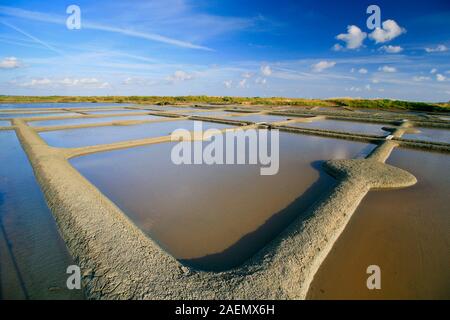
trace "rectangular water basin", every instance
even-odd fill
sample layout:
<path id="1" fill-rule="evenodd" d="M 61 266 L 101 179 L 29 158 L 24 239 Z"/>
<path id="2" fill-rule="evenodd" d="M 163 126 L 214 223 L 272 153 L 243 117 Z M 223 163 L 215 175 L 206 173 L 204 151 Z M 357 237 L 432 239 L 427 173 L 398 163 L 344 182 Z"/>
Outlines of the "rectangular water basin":
<path id="1" fill-rule="evenodd" d="M 66 268 L 74 264 L 58 231 L 53 217 L 45 202 L 44 198 L 33 174 L 32 169 L 14 131 L 0 131 L 0 264 L 0 299 L 82 299 L 84 294 L 79 290 L 68 290 L 66 286 L 67 279 Z"/>
<path id="2" fill-rule="evenodd" d="M 280 116 L 274 115 L 268 115 L 252 114 L 248 115 L 244 114 L 241 116 L 236 116 L 231 119 L 238 120 L 246 121 L 259 122 L 267 122 L 271 123 L 272 122 L 276 122 L 285 121 L 291 119 L 295 119 L 295 117 Z"/>
<path id="3" fill-rule="evenodd" d="M 78 113 L 63 112 L 57 113 L 47 113 L 44 112 L 40 113 L 0 113 L 0 118 L 25 118 L 44 117 L 63 116 L 70 116 L 81 115 Z"/>
<path id="4" fill-rule="evenodd" d="M 446 129 L 430 128 L 416 128 L 421 131 L 418 133 L 407 133 L 402 136 L 402 138 L 414 140 L 420 140 L 434 142 L 442 142 L 450 144 L 450 130 Z"/>
<path id="5" fill-rule="evenodd" d="M 224 270 L 240 264 L 260 249 L 287 226 L 294 219 L 304 214 L 307 208 L 320 197 L 325 195 L 336 182 L 322 170 L 322 162 L 329 159 L 350 158 L 364 151 L 368 153 L 373 147 L 362 143 L 284 133 L 280 133 L 280 153 L 279 170 L 276 175 L 260 176 L 260 166 L 245 164 L 210 165 L 204 164 L 191 165 L 183 164 L 177 165 L 172 162 L 171 154 L 175 143 L 166 143 L 88 155 L 70 160 L 72 165 L 114 202 L 145 232 L 171 254 L 188 265 L 205 270 Z"/>
<path id="6" fill-rule="evenodd" d="M 169 119 L 166 117 L 157 116 L 149 115 L 144 115 L 140 116 L 128 116 L 112 117 L 90 118 L 67 119 L 61 120 L 52 120 L 38 121 L 28 122 L 32 126 L 56 126 L 71 125 L 94 124 L 98 124 L 110 122 L 124 121 L 133 120 L 160 120 Z"/>
<path id="7" fill-rule="evenodd" d="M 450 193 L 450 155 L 406 149 L 395 149 L 386 163 L 406 170 L 416 176 L 418 183 L 408 188 L 370 192 L 362 202 L 316 275 L 309 293 L 309 298 L 316 299 L 450 299 L 450 218 L 448 197 Z M 368 276 L 366 270 L 369 265 L 378 265 L 381 271 L 381 290 L 368 290 L 366 283 Z"/>
<path id="8" fill-rule="evenodd" d="M 381 129 L 384 126 L 390 126 L 386 124 L 367 123 L 361 122 L 346 121 L 336 120 L 318 120 L 310 122 L 305 122 L 291 123 L 287 125 L 301 128 L 305 128 L 327 130 L 346 132 L 359 133 L 378 135 L 387 135 L 390 133 Z"/>
<path id="9" fill-rule="evenodd" d="M 62 130 L 55 131 L 41 132 L 40 135 L 49 145 L 57 147 L 78 147 L 112 143 L 124 141 L 170 135 L 174 130 L 181 129 L 185 129 L 190 131 L 194 131 L 194 121 L 184 120 L 174 120 L 176 121 L 159 122 L 136 125 L 117 126 L 97 127 L 82 128 Z M 203 122 L 199 121 L 202 125 L 204 131 L 210 128 L 222 129 L 231 127 L 233 126 L 208 122 Z"/>

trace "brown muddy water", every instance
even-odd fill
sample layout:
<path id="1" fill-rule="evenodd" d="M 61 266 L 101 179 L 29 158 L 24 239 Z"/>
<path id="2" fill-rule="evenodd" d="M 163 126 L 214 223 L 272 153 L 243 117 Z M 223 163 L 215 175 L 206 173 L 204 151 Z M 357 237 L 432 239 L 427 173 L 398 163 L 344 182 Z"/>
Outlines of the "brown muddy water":
<path id="1" fill-rule="evenodd" d="M 396 148 L 387 162 L 413 173 L 419 179 L 416 185 L 408 188 L 386 191 L 372 191 L 366 196 L 316 275 L 308 295 L 308 299 L 450 299 L 450 214 L 449 210 L 450 178 L 450 155 Z M 381 290 L 368 290 L 366 286 L 367 275 L 366 268 L 370 265 L 378 265 L 381 269 Z"/>
<path id="2" fill-rule="evenodd" d="M 321 170 L 322 160 L 348 158 L 371 151 L 374 146 L 361 143 L 285 133 L 280 133 L 280 163 L 278 175 L 260 176 L 260 165 L 175 165 L 171 160 L 171 153 L 174 143 L 159 144 L 88 155 L 70 160 L 72 165 L 114 202 L 146 233 L 177 259 L 195 268 L 206 270 L 224 270 L 239 265 L 263 247 L 297 217 L 302 215 L 317 198 L 327 193 L 335 181 Z"/>
<path id="3" fill-rule="evenodd" d="M 55 120 L 33 121 L 28 123 L 32 126 L 55 126 L 72 125 L 93 124 L 119 121 L 138 120 L 162 120 L 167 119 L 167 117 L 148 115 L 143 115 L 139 116 L 117 116 L 113 117 L 91 118 L 65 119 Z"/>
<path id="4" fill-rule="evenodd" d="M 0 135 L 0 245 L 0 300 L 5 299 L 83 299 L 83 295 L 80 290 L 67 290 L 66 285 L 66 268 L 70 265 L 74 264 L 59 233 L 52 215 L 46 204 L 35 178 L 33 172 L 16 136 L 14 131 L 2 131 Z"/>
<path id="5" fill-rule="evenodd" d="M 49 145 L 57 147 L 79 147 L 119 142 L 123 141 L 163 136 L 170 135 L 174 130 L 181 129 L 185 129 L 190 131 L 194 131 L 194 121 L 186 120 L 177 120 L 173 121 L 149 123 L 137 125 L 116 126 L 96 127 L 71 129 L 45 132 L 39 134 Z M 198 121 L 198 123 L 202 123 L 203 131 L 212 128 L 220 129 L 233 127 L 229 125 Z"/>
<path id="6" fill-rule="evenodd" d="M 405 134 L 402 137 L 402 138 L 414 140 L 421 140 L 426 141 L 450 143 L 450 130 L 446 129 L 426 128 L 416 128 L 420 131 L 419 133 Z"/>
<path id="7" fill-rule="evenodd" d="M 382 127 L 391 125 L 385 124 L 378 124 L 359 122 L 348 121 L 334 120 L 316 120 L 318 121 L 307 122 L 291 123 L 287 125 L 292 126 L 303 128 L 317 129 L 338 131 L 347 132 L 363 133 L 367 134 L 382 135 L 387 135 L 390 133 L 381 129 Z"/>

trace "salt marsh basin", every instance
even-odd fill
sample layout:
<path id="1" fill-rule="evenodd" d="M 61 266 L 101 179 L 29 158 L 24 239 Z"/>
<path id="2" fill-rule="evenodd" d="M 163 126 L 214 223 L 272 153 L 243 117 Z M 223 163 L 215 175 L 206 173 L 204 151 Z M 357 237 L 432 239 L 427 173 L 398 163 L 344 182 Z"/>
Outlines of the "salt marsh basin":
<path id="1" fill-rule="evenodd" d="M 83 276 L 83 296 L 96 299 L 261 298 L 289 299 L 320 298 L 313 293 L 322 274 L 333 274 L 335 269 L 327 267 L 331 258 L 338 264 L 345 255 L 335 253 L 342 238 L 349 232 L 361 232 L 372 227 L 361 224 L 354 228 L 354 218 L 358 216 L 375 189 L 390 195 L 420 187 L 427 177 L 418 169 L 390 159 L 406 147 L 448 164 L 449 145 L 432 135 L 430 139 L 407 139 L 402 137 L 428 125 L 434 129 L 449 130 L 442 121 L 426 120 L 410 114 L 401 115 L 407 121 L 399 121 L 399 114 L 362 113 L 331 111 L 280 112 L 261 107 L 249 114 L 236 115 L 236 108 L 230 116 L 228 106 L 214 106 L 215 110 L 191 106 L 117 106 L 86 107 L 75 104 L 54 111 L 36 121 L 17 108 L 7 113 L 6 121 L 11 123 L 0 131 L 16 138 L 35 173 L 28 177 L 40 187 L 39 195 L 45 200 L 44 209 L 56 220 L 55 229 L 43 228 L 38 237 L 49 237 L 64 247 L 60 253 L 52 247 L 48 248 L 63 265 L 73 258 L 85 272 Z M 280 172 L 272 177 L 261 177 L 253 166 L 174 166 L 168 156 L 173 145 L 167 137 L 173 130 L 181 128 L 192 130 L 194 120 L 202 122 L 204 129 L 280 129 Z M 440 250 L 423 252 L 441 266 L 447 259 L 444 246 Z M 339 118 L 340 127 L 310 128 L 302 124 L 331 121 Z M 17 221 L 11 219 L 8 228 L 20 235 L 11 239 L 18 243 L 25 227 Z M 437 196 L 447 193 L 448 185 L 434 178 L 440 191 Z M 433 241 L 446 243 L 445 233 L 436 233 Z M 432 230 L 424 227 L 419 234 L 424 238 L 431 237 Z M 429 292 L 442 290 L 437 283 L 430 280 Z M 421 269 L 412 269 L 405 281 L 419 274 Z M 33 288 L 34 298 L 44 294 L 45 290 Z M 0 212 L 4 218 L 10 213 L 2 205 Z M 389 249 L 389 244 L 380 243 L 380 251 Z M 23 269 L 18 261 L 19 269 L 33 274 L 36 270 Z M 441 209 L 430 212 L 442 218 Z M 7 287 L 2 294 L 15 294 Z M 61 238 L 54 237 L 54 230 L 58 230 Z M 6 193 L 10 188 L 4 184 L 2 192 Z M 12 197 L 10 201 L 27 201 Z"/>

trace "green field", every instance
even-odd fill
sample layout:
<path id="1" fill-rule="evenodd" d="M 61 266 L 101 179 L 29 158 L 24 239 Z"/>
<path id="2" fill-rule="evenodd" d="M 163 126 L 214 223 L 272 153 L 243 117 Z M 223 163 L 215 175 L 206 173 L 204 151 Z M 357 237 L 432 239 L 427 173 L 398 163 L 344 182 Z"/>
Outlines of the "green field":
<path id="1" fill-rule="evenodd" d="M 321 100 L 317 99 L 289 98 L 277 97 L 264 98 L 258 97 L 239 97 L 217 96 L 110 96 L 8 96 L 4 95 L 0 97 L 0 103 L 34 103 L 63 102 L 82 102 L 105 103 L 123 103 L 146 104 L 171 105 L 174 104 L 214 104 L 221 105 L 225 104 L 236 105 L 255 105 L 278 106 L 306 106 L 341 107 L 362 109 L 397 110 L 426 111 L 431 112 L 450 112 L 450 103 L 437 103 L 417 102 L 383 99 L 359 99 L 341 98 Z"/>

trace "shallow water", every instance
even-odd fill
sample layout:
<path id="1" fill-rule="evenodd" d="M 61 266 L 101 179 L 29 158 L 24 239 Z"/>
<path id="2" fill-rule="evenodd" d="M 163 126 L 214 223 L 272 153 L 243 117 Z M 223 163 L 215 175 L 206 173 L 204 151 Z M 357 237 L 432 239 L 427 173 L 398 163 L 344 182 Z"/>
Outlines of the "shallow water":
<path id="1" fill-rule="evenodd" d="M 227 117 L 231 116 L 236 113 L 232 113 L 224 111 L 190 111 L 183 114 L 190 115 L 200 116 L 209 117 Z"/>
<path id="2" fill-rule="evenodd" d="M 199 108 L 185 107 L 167 106 L 148 106 L 148 109 L 152 109 L 160 111 L 165 111 L 169 112 L 176 111 L 184 111 L 188 112 L 191 111 L 195 111 L 199 110 Z M 202 110 L 201 108 L 200 110 Z"/>
<path id="3" fill-rule="evenodd" d="M 84 297 L 79 290 L 66 290 L 66 270 L 67 266 L 74 264 L 59 233 L 52 215 L 47 207 L 26 156 L 21 147 L 13 131 L 2 131 L 0 135 L 0 245 L 0 299 L 80 299 Z"/>
<path id="4" fill-rule="evenodd" d="M 28 122 L 32 126 L 51 126 L 72 125 L 88 124 L 99 123 L 112 122 L 116 121 L 137 120 L 163 120 L 168 118 L 166 117 L 157 116 L 149 115 L 145 115 L 141 116 L 125 116 L 113 117 L 91 118 L 70 119 L 60 120 L 52 120 L 38 121 Z"/>
<path id="5" fill-rule="evenodd" d="M 416 128 L 421 131 L 419 132 L 421 133 L 405 134 L 401 138 L 416 140 L 420 140 L 429 141 L 450 143 L 450 130 L 445 129 L 425 128 Z"/>
<path id="6" fill-rule="evenodd" d="M 138 110 L 128 109 L 125 109 L 121 110 L 98 110 L 94 111 L 86 110 L 82 110 L 87 114 L 99 115 L 102 114 L 106 115 L 110 114 L 127 113 L 133 114 L 134 113 L 139 113 L 146 112 L 146 110 Z"/>
<path id="7" fill-rule="evenodd" d="M 381 129 L 384 126 L 388 126 L 390 125 L 368 123 L 356 122 L 351 121 L 329 120 L 316 120 L 318 121 L 307 122 L 291 123 L 287 125 L 291 126 L 305 128 L 340 131 L 347 132 L 365 133 L 368 134 L 384 135 L 388 135 L 389 133 Z"/>
<path id="8" fill-rule="evenodd" d="M 97 127 L 83 128 L 43 132 L 39 134 L 49 145 L 57 147 L 78 147 L 112 143 L 117 142 L 170 135 L 175 129 L 185 129 L 190 131 L 194 130 L 194 121 L 184 120 L 175 120 L 177 121 L 159 122 L 136 125 Z M 204 130 L 211 128 L 221 129 L 231 127 L 230 125 L 206 122 L 197 122 L 202 124 Z"/>
<path id="9" fill-rule="evenodd" d="M 18 103 L 10 104 L 0 104 L 0 109 L 16 109 L 25 108 L 23 109 L 32 108 L 90 108 L 110 106 L 129 106 L 130 104 L 105 103 Z"/>
<path id="10" fill-rule="evenodd" d="M 6 113 L 0 114 L 0 118 L 15 118 L 42 117 L 62 116 L 70 116 L 81 115 L 78 113 L 61 112 L 59 113 L 27 113 L 29 114 L 23 113 Z"/>
<path id="11" fill-rule="evenodd" d="M 223 270 L 240 264 L 256 252 L 280 232 L 296 217 L 304 213 L 306 208 L 334 184 L 334 180 L 324 173 L 321 167 L 322 161 L 334 158 L 351 158 L 363 151 L 367 153 L 374 147 L 361 143 L 284 133 L 280 133 L 280 168 L 278 174 L 270 176 L 261 176 L 259 165 L 174 165 L 170 158 L 173 142 L 88 155 L 70 160 L 72 165 L 114 202 L 144 231 L 175 257 L 196 268 L 211 270 Z"/>
<path id="12" fill-rule="evenodd" d="M 388 191 L 372 191 L 366 196 L 316 275 L 309 293 L 310 299 L 450 299 L 450 216 L 448 206 L 448 197 L 450 193 L 450 155 L 404 149 L 395 149 L 387 163 L 407 170 L 416 176 L 418 183 L 414 186 L 408 188 Z M 381 290 L 368 290 L 366 286 L 367 275 L 366 268 L 374 264 L 381 267 Z"/>
<path id="13" fill-rule="evenodd" d="M 289 119 L 295 119 L 295 117 L 278 116 L 274 115 L 247 115 L 243 114 L 245 115 L 233 117 L 234 120 L 240 120 L 256 122 L 274 122 L 285 121 Z"/>
<path id="14" fill-rule="evenodd" d="M 10 121 L 4 121 L 0 120 L 0 126 L 10 126 Z"/>

